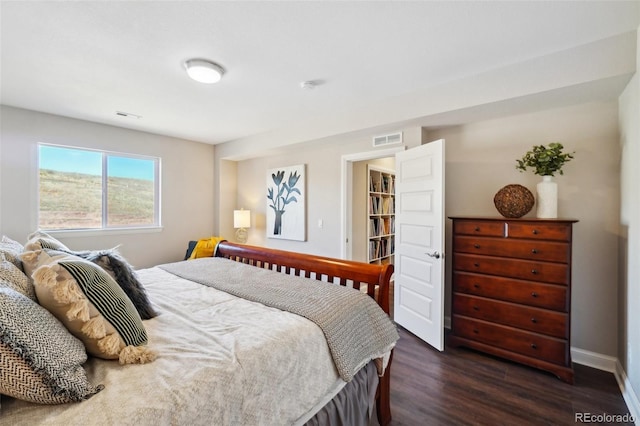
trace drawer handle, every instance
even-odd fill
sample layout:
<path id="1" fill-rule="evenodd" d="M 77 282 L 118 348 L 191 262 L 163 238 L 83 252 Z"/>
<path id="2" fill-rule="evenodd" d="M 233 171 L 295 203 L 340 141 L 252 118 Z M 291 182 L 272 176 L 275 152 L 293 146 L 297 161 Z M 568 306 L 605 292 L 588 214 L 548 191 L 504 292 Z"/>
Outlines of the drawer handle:
<path id="1" fill-rule="evenodd" d="M 479 334 L 479 330 L 476 328 L 475 327 L 472 331 L 474 332 L 472 333 Z"/>
<path id="2" fill-rule="evenodd" d="M 480 247 L 480 245 L 478 244 L 474 244 L 474 248 L 479 249 Z"/>
<path id="3" fill-rule="evenodd" d="M 535 350 L 536 348 L 537 350 L 537 345 L 534 343 L 533 342 L 530 346 L 531 348 Z"/>
<path id="4" fill-rule="evenodd" d="M 473 286 L 475 289 L 479 289 L 480 288 L 479 284 L 475 283 L 474 282 Z"/>
<path id="5" fill-rule="evenodd" d="M 532 292 L 531 295 L 533 298 L 537 298 L 538 296 L 539 295 L 535 292 Z"/>
<path id="6" fill-rule="evenodd" d="M 535 275 L 539 274 L 537 273 L 539 272 L 535 269 L 532 269 L 531 273 Z"/>
<path id="7" fill-rule="evenodd" d="M 537 254 L 538 252 L 538 250 L 534 248 L 534 249 L 531 250 L 532 255 L 533 254 Z"/>
<path id="8" fill-rule="evenodd" d="M 535 235 L 537 235 L 539 233 L 538 230 L 535 229 L 531 232 Z"/>
<path id="9" fill-rule="evenodd" d="M 480 266 L 479 263 L 474 263 L 475 268 L 476 267 L 479 267 Z"/>
<path id="10" fill-rule="evenodd" d="M 475 232 L 479 232 L 480 230 L 480 228 L 476 226 L 474 230 Z"/>
<path id="11" fill-rule="evenodd" d="M 476 305 L 474 305 L 473 308 L 473 310 L 478 311 L 479 309 L 480 308 Z"/>
<path id="12" fill-rule="evenodd" d="M 536 322 L 537 324 L 537 319 L 535 318 L 531 318 L 531 322 L 535 324 Z"/>

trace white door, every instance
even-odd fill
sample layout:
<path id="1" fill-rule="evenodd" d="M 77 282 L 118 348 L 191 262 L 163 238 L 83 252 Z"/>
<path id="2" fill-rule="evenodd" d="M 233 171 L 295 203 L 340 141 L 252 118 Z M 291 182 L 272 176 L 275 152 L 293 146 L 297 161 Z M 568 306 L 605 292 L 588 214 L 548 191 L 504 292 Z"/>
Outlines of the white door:
<path id="1" fill-rule="evenodd" d="M 444 350 L 444 229 L 444 140 L 441 139 L 406 151 L 396 153 L 396 205 L 395 230 L 394 319 L 397 323 L 440 351 Z"/>

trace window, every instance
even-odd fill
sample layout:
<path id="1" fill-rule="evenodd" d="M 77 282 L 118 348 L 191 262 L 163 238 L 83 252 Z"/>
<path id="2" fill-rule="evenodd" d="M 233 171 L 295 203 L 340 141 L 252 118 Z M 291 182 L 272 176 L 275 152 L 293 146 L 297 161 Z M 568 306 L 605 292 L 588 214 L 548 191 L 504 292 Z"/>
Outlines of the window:
<path id="1" fill-rule="evenodd" d="M 160 159 L 156 158 L 43 144 L 39 144 L 39 207 L 38 224 L 40 229 L 49 230 L 130 228 L 135 227 L 160 227 L 159 206 L 159 180 Z"/>

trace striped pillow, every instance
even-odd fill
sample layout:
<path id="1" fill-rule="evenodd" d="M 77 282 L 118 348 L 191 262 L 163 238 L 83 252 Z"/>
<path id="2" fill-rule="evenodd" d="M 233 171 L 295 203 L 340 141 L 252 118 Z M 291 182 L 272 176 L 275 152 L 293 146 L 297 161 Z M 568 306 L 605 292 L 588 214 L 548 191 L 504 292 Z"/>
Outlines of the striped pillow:
<path id="1" fill-rule="evenodd" d="M 38 252 L 38 268 L 34 271 L 32 276 L 38 301 L 67 327 L 72 334 L 83 341 L 88 353 L 97 357 L 107 359 L 119 359 L 121 364 L 152 362 L 156 354 L 146 347 L 147 341 L 147 334 L 136 308 L 117 283 L 100 266 L 76 256 L 50 257 L 46 250 Z"/>
<path id="2" fill-rule="evenodd" d="M 28 236 L 28 240 L 24 248 L 29 251 L 32 250 L 44 249 L 48 249 L 68 251 L 68 247 L 58 240 L 45 232 L 41 231 L 36 231 Z"/>

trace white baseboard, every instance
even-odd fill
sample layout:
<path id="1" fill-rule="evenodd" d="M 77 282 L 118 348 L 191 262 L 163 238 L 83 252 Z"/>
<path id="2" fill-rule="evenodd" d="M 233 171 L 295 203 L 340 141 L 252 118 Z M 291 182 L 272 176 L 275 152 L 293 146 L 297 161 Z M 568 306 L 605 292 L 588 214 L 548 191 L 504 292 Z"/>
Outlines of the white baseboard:
<path id="1" fill-rule="evenodd" d="M 630 382 L 618 358 L 589 351 L 572 347 L 571 352 L 573 362 L 579 364 L 605 371 L 613 373 L 619 386 L 622 395 L 630 414 L 633 418 L 636 425 L 640 425 L 640 404 L 637 395 Z"/>
<path id="2" fill-rule="evenodd" d="M 622 366 L 618 360 L 616 360 L 616 370 L 614 373 L 623 397 L 631 415 L 635 420 L 635 425 L 640 425 L 640 403 L 638 397 L 629 380 Z"/>
<path id="3" fill-rule="evenodd" d="M 618 361 L 616 357 L 601 354 L 581 349 L 575 347 L 571 347 L 571 357 L 573 362 L 579 364 L 605 371 L 612 373 L 616 373 L 616 365 Z"/>

